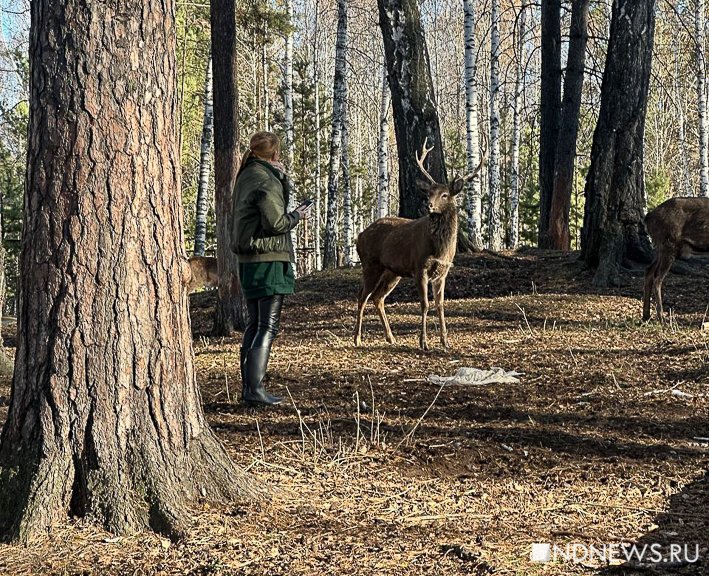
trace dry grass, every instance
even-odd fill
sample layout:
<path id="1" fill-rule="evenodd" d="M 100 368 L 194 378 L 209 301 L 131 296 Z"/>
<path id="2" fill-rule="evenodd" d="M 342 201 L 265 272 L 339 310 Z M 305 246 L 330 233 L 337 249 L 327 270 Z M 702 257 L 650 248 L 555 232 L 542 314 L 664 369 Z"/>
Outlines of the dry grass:
<path id="1" fill-rule="evenodd" d="M 597 562 L 534 564 L 529 561 L 530 543 L 686 542 L 700 544 L 703 564 L 651 573 L 709 574 L 708 442 L 696 439 L 709 437 L 708 369 L 709 337 L 698 330 L 708 302 L 705 278 L 672 276 L 666 289 L 667 301 L 676 310 L 671 326 L 640 325 L 640 277 L 629 275 L 625 286 L 599 295 L 590 288 L 590 277 L 573 258 L 553 253 L 527 252 L 513 257 L 461 256 L 449 277 L 447 313 L 452 351 L 417 351 L 418 309 L 410 282 L 397 289 L 388 308 L 397 345 L 386 345 L 372 308 L 368 310 L 362 349 L 350 345 L 358 270 L 328 272 L 301 280 L 298 294 L 289 299 L 270 367 L 269 389 L 288 398 L 279 409 L 253 411 L 233 403 L 238 381 L 238 339 L 206 339 L 211 294 L 197 295 L 193 301 L 196 358 L 204 403 L 209 419 L 235 458 L 256 476 L 278 489 L 272 505 L 195 510 L 194 527 L 184 541 L 174 545 L 151 534 L 116 539 L 84 521 L 56 528 L 45 544 L 31 548 L 0 546 L 0 570 L 10 574 L 488 574 L 552 575 L 649 573 L 647 568 L 603 568 Z M 425 382 L 427 374 L 452 374 L 458 366 L 499 367 L 525 372 L 520 384 L 440 389 Z M 8 386 L 0 388 L 0 419 L 5 418 Z M 431 342 L 436 344 L 435 314 L 431 314 Z"/>

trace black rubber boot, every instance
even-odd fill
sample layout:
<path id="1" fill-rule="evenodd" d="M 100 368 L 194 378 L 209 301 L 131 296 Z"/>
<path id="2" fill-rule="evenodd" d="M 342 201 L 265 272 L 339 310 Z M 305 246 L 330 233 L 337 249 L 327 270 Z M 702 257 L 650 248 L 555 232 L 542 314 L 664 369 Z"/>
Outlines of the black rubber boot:
<path id="1" fill-rule="evenodd" d="M 274 396 L 268 393 L 265 389 L 263 382 L 268 362 L 270 351 L 270 347 L 248 349 L 244 366 L 245 377 L 244 382 L 245 384 L 242 399 L 247 404 L 278 405 L 282 400 L 280 397 Z"/>
<path id="2" fill-rule="evenodd" d="M 246 389 L 246 370 L 245 366 L 247 357 L 247 349 L 242 346 L 240 349 L 240 370 L 242 385 L 242 399 Z"/>

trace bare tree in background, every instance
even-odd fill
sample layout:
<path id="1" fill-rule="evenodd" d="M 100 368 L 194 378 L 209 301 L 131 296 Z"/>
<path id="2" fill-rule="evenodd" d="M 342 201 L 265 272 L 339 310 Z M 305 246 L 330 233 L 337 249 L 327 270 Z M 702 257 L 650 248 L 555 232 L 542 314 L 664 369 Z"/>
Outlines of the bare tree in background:
<path id="1" fill-rule="evenodd" d="M 515 50 L 515 82 L 513 120 L 512 165 L 511 173 L 508 230 L 508 248 L 516 250 L 519 240 L 519 211 L 520 189 L 520 154 L 522 99 L 524 84 L 524 62 L 525 58 L 526 6 L 522 6 L 517 19 Z"/>
<path id="2" fill-rule="evenodd" d="M 212 60 L 210 54 L 207 67 L 205 82 L 204 113 L 203 127 L 200 150 L 199 178 L 195 212 L 195 237 L 193 255 L 198 256 L 204 256 L 206 245 L 207 214 L 209 205 L 209 199 L 208 194 L 213 137 L 213 95 L 212 72 Z"/>
<path id="3" fill-rule="evenodd" d="M 699 131 L 699 155 L 700 163 L 699 196 L 709 197 L 709 131 L 707 113 L 707 81 L 706 76 L 707 72 L 706 59 L 706 5 L 705 0 L 695 0 L 695 45 L 697 80 L 697 100 Z"/>
<path id="4" fill-rule="evenodd" d="M 499 251 L 503 249 L 503 232 L 501 206 L 500 159 L 500 119 L 499 108 L 500 86 L 499 60 L 500 56 L 500 5 L 499 0 L 492 0 L 491 5 L 490 97 L 490 149 L 488 169 L 489 181 L 489 215 L 488 219 L 489 239 L 489 246 L 492 251 Z"/>
<path id="5" fill-rule="evenodd" d="M 389 124 L 388 119 L 391 100 L 390 91 L 387 79 L 386 65 L 382 70 L 381 82 L 380 108 L 379 121 L 379 137 L 377 151 L 377 163 L 378 169 L 377 190 L 378 194 L 377 205 L 377 216 L 381 218 L 389 215 Z"/>

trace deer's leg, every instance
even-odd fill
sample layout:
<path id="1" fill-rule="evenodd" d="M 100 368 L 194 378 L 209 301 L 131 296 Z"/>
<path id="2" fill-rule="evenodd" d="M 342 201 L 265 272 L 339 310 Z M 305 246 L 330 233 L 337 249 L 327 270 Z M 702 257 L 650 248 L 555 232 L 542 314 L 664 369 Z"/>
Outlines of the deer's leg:
<path id="1" fill-rule="evenodd" d="M 373 302 L 379 314 L 381 320 L 384 327 L 386 341 L 392 344 L 396 342 L 391 331 L 389 323 L 385 312 L 384 301 L 387 297 L 400 281 L 400 277 L 387 270 L 385 270 L 382 274 L 372 296 Z"/>
<path id="2" fill-rule="evenodd" d="M 440 327 L 440 333 L 441 343 L 444 349 L 448 349 L 447 329 L 446 327 L 444 311 L 444 294 L 446 277 L 444 275 L 432 282 L 432 286 L 434 294 L 434 300 L 437 310 Z"/>
<path id="3" fill-rule="evenodd" d="M 356 320 L 354 342 L 355 346 L 361 345 L 362 337 L 362 325 L 365 307 L 380 278 L 381 272 L 377 270 L 374 272 L 368 269 L 363 269 L 363 275 L 362 282 L 358 296 L 358 307 Z"/>
<path id="4" fill-rule="evenodd" d="M 427 351 L 429 348 L 427 342 L 427 316 L 429 307 L 428 298 L 428 275 L 424 269 L 416 278 L 417 287 L 419 294 L 422 318 L 421 319 L 420 348 Z"/>
<path id="5" fill-rule="evenodd" d="M 643 304 L 643 313 L 642 320 L 647 322 L 650 318 L 650 304 L 651 296 L 654 290 L 655 276 L 659 260 L 657 254 L 653 261 L 647 268 L 645 272 Z"/>
<path id="6" fill-rule="evenodd" d="M 661 323 L 664 323 L 662 296 L 662 285 L 666 276 L 670 269 L 676 257 L 674 251 L 659 249 L 658 252 L 658 264 L 655 273 L 653 285 L 657 315 Z"/>

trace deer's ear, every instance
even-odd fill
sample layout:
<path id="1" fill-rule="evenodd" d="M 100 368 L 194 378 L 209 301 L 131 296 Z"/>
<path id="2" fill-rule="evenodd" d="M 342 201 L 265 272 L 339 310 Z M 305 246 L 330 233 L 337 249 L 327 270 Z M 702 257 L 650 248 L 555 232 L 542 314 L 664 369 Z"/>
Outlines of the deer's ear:
<path id="1" fill-rule="evenodd" d="M 431 190 L 432 184 L 422 179 L 418 178 L 416 180 L 416 184 L 418 188 L 421 192 L 427 193 Z"/>
<path id="2" fill-rule="evenodd" d="M 449 185 L 451 195 L 455 196 L 456 195 L 461 192 L 464 186 L 465 181 L 461 177 L 456 177 L 453 182 Z"/>

